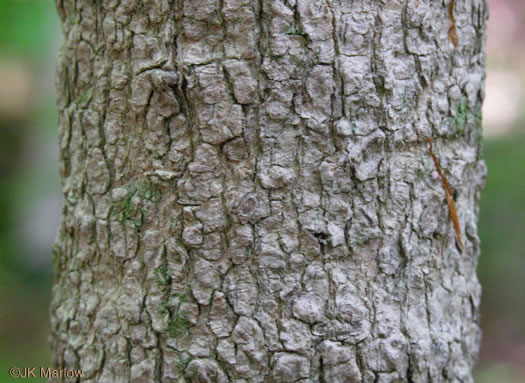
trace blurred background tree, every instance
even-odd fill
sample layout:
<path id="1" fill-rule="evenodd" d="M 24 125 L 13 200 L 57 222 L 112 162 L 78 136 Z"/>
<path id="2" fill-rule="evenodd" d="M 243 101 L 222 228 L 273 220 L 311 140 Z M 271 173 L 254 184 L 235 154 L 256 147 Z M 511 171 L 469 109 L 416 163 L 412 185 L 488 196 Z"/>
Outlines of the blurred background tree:
<path id="1" fill-rule="evenodd" d="M 50 355 L 47 344 L 48 312 L 51 284 L 51 249 L 60 215 L 60 186 L 58 174 L 57 121 L 54 87 L 54 64 L 61 36 L 54 4 L 51 0 L 0 0 L 0 300 L 2 307 L 0 314 L 0 378 L 4 381 L 11 366 L 50 366 Z M 490 174 L 481 199 L 480 237 L 483 243 L 478 272 L 483 288 L 482 315 L 483 341 L 476 377 L 476 383 L 516 383 L 525 381 L 525 237 L 525 95 L 523 91 L 525 80 L 525 4 L 522 0 L 489 0 L 490 8 L 486 97 L 484 109 L 484 154 Z"/>

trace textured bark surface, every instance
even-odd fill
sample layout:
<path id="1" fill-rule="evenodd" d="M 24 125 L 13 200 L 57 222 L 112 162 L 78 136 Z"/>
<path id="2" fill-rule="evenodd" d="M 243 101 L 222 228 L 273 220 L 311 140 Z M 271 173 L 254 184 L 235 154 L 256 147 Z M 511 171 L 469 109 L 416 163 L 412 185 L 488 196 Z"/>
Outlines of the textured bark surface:
<path id="1" fill-rule="evenodd" d="M 448 1 L 288 0 L 56 0 L 66 39 L 58 63 L 59 138 L 64 196 L 63 216 L 55 247 L 56 279 L 51 310 L 54 358 L 57 367 L 83 369 L 85 382 L 472 382 L 471 372 L 480 342 L 479 314 L 480 288 L 475 272 L 479 250 L 477 231 L 477 201 L 486 171 L 480 156 L 481 106 L 483 96 L 485 20 L 488 12 L 485 0 L 456 1 L 455 16 L 459 45 L 455 51 L 449 37 Z M 427 137 L 434 138 L 436 154 L 454 192 L 465 249 L 459 253 L 442 185 L 428 151 Z"/>

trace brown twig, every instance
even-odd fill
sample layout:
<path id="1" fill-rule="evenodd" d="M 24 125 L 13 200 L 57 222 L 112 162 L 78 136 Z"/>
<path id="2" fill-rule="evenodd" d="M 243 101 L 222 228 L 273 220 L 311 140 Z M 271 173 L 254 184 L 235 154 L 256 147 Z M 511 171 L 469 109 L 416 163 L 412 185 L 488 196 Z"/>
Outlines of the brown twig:
<path id="1" fill-rule="evenodd" d="M 449 6 L 448 9 L 448 14 L 451 26 L 450 27 L 448 31 L 448 34 L 449 38 L 453 44 L 455 50 L 458 46 L 459 40 L 457 33 L 456 25 L 455 23 L 454 10 L 455 0 L 450 0 Z"/>
<path id="2" fill-rule="evenodd" d="M 429 143 L 429 151 L 438 172 L 441 178 L 444 190 L 445 190 L 446 198 L 450 213 L 452 219 L 460 249 L 463 251 L 464 247 L 461 236 L 461 232 L 456 210 L 452 194 L 452 192 L 445 175 L 441 170 L 437 159 L 433 153 L 432 148 L 432 140 L 429 136 L 427 139 Z"/>

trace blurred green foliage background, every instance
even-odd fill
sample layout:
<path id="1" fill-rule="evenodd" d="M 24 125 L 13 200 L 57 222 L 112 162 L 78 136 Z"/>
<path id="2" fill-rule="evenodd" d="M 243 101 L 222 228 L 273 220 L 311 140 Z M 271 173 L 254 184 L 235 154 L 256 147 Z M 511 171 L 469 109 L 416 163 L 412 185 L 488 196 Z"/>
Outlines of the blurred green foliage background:
<path id="1" fill-rule="evenodd" d="M 60 184 L 57 167 L 58 158 L 56 141 L 57 127 L 57 117 L 54 88 L 54 63 L 60 41 L 60 25 L 52 0 L 0 0 L 0 304 L 0 382 L 14 381 L 8 377 L 9 367 L 50 366 L 50 354 L 47 342 L 47 334 L 49 329 L 48 310 L 52 285 L 50 248 L 57 228 L 60 209 Z"/>
<path id="2" fill-rule="evenodd" d="M 12 367 L 50 367 L 50 354 L 47 343 L 48 324 L 48 307 L 51 290 L 51 247 L 59 220 L 61 197 L 58 173 L 57 119 L 54 88 L 54 64 L 61 38 L 60 25 L 52 0 L 0 0 L 0 304 L 0 382 L 9 381 L 8 370 Z M 489 171 L 486 187 L 482 193 L 479 231 L 482 242 L 482 252 L 478 272 L 483 287 L 482 322 L 484 332 L 480 361 L 476 370 L 476 383 L 516 383 L 525 381 L 525 191 L 525 117 L 522 111 L 525 100 L 521 91 L 525 78 L 525 60 L 524 37 L 525 4 L 517 0 L 490 0 L 491 16 L 489 26 L 487 100 L 484 111 L 484 154 Z"/>

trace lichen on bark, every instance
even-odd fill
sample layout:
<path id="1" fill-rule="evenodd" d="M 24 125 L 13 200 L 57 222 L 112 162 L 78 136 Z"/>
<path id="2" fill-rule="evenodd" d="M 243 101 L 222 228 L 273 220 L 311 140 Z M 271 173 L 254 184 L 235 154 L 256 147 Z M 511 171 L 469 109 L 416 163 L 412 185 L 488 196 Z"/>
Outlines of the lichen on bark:
<path id="1" fill-rule="evenodd" d="M 449 22 L 446 3 L 430 1 L 258 0 L 56 0 L 65 39 L 58 62 L 59 149 L 64 198 L 62 220 L 55 246 L 55 282 L 51 312 L 51 342 L 56 367 L 82 369 L 84 382 L 470 382 L 480 340 L 479 315 L 480 288 L 475 271 L 479 249 L 477 230 L 477 202 L 486 172 L 480 153 L 479 113 L 483 97 L 486 2 L 482 0 L 456 2 L 454 19 L 460 43 L 455 50 L 447 36 Z M 459 252 L 440 181 L 427 150 L 427 137 L 432 137 L 454 195 L 466 250 Z"/>

